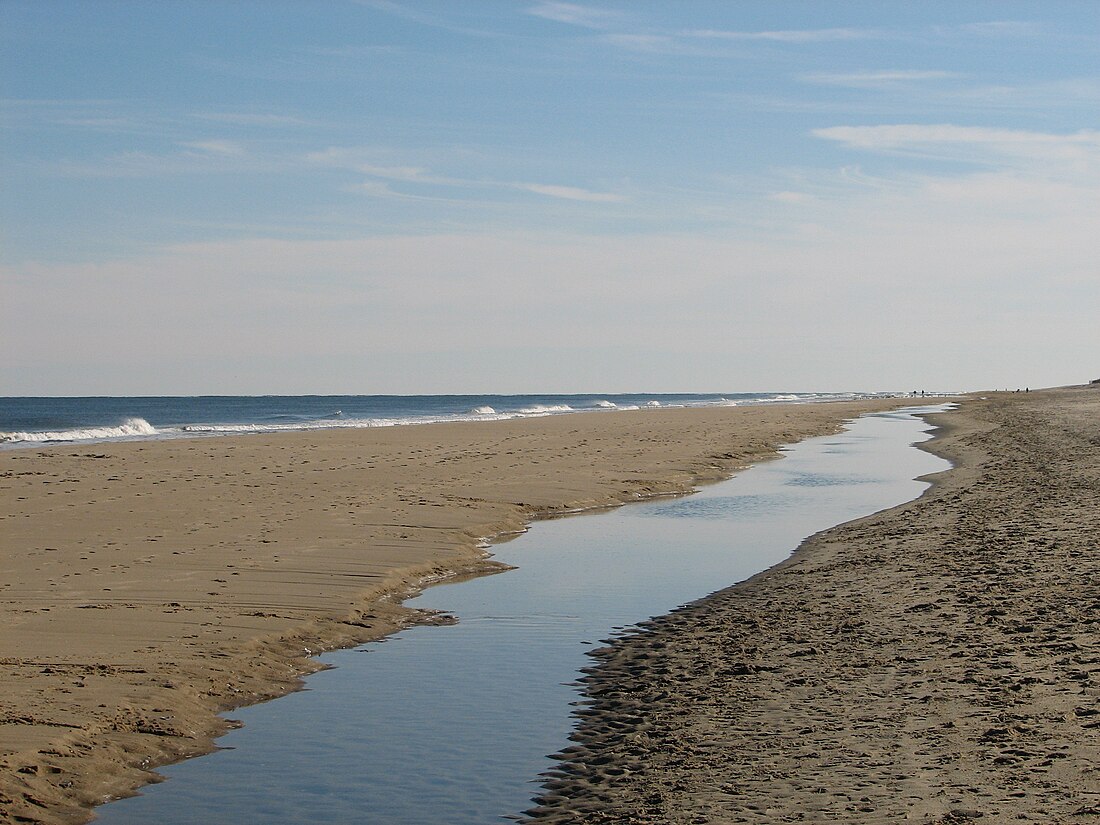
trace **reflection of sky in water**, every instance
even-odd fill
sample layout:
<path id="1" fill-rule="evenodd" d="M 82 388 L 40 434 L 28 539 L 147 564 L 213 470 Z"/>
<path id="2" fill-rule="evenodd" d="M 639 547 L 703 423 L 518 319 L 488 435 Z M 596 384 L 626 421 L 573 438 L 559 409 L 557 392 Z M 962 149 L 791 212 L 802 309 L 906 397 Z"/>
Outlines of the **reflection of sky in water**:
<path id="1" fill-rule="evenodd" d="M 764 462 L 726 482 L 705 487 L 693 496 L 634 504 L 613 511 L 536 523 L 524 537 L 494 547 L 495 557 L 519 569 L 429 590 L 408 604 L 455 614 L 457 626 L 409 628 L 385 641 L 320 657 L 335 668 L 309 677 L 306 691 L 231 714 L 246 724 L 218 741 L 230 749 L 164 769 L 169 781 L 98 810 L 102 825 L 191 825 L 237 821 L 266 825 L 325 822 L 364 825 L 483 825 L 525 808 L 538 789 L 538 775 L 558 764 L 544 756 L 567 745 L 578 669 L 591 663 L 583 653 L 615 631 L 749 577 L 787 557 L 806 535 L 915 497 L 926 486 L 910 479 L 945 467 L 947 463 L 906 445 L 923 438 L 924 423 L 904 415 L 861 418 L 846 433 L 803 442 L 777 461 Z"/>
<path id="2" fill-rule="evenodd" d="M 665 504 L 649 507 L 644 515 L 652 517 L 671 518 L 722 519 L 740 515 L 751 515 L 757 517 L 770 512 L 775 512 L 797 504 L 799 498 L 796 494 L 781 494 L 702 497 L 694 496 Z"/>
<path id="3" fill-rule="evenodd" d="M 877 479 L 847 475 L 833 475 L 822 473 L 824 474 L 801 474 L 793 475 L 787 479 L 787 484 L 800 487 L 825 487 L 830 486 L 875 483 Z"/>

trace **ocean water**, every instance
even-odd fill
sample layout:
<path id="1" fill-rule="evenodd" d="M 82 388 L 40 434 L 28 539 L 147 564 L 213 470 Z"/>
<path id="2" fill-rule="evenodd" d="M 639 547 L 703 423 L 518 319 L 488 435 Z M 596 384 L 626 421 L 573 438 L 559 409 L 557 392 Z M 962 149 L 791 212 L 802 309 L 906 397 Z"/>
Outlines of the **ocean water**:
<path id="1" fill-rule="evenodd" d="M 0 448 L 26 447 L 47 443 L 86 442 L 205 436 L 334 428 L 365 428 L 469 420 L 500 420 L 588 411 L 611 411 L 666 407 L 694 407 L 813 402 L 891 396 L 896 393 L 821 393 L 771 392 L 755 393 L 536 395 L 431 395 L 409 396 L 375 395 L 130 397 L 0 397 Z"/>
<path id="2" fill-rule="evenodd" d="M 101 825 L 193 825 L 242 821 L 262 825 L 309 825 L 319 822 L 347 825 L 486 825 L 515 819 L 538 791 L 544 774 L 558 765 L 549 755 L 568 745 L 579 695 L 576 683 L 592 646 L 640 621 L 744 579 L 785 559 L 803 538 L 827 527 L 911 500 L 928 485 L 916 477 L 948 468 L 947 462 L 910 445 L 929 439 L 930 426 L 913 414 L 943 407 L 867 415 L 852 422 L 843 433 L 804 441 L 784 451 L 783 459 L 763 463 L 688 497 L 654 499 L 608 511 L 534 523 L 526 535 L 492 548 L 494 557 L 517 568 L 504 573 L 430 588 L 407 604 L 452 614 L 457 625 L 411 627 L 385 640 L 320 656 L 332 668 L 309 677 L 304 691 L 231 713 L 245 725 L 219 740 L 219 752 L 162 769 L 168 781 L 145 788 L 141 795 L 96 809 Z"/>

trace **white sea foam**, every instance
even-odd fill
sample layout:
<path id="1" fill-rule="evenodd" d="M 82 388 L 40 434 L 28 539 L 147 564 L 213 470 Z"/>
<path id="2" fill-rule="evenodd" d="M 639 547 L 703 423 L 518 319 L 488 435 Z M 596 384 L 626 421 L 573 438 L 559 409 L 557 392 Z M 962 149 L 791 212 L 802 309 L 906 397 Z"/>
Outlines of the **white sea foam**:
<path id="1" fill-rule="evenodd" d="M 127 419 L 117 426 L 109 427 L 94 427 L 57 431 L 25 432 L 0 432 L 0 443 L 39 442 L 95 440 L 129 437 L 158 435 L 158 430 L 142 418 L 133 417 Z"/>
<path id="2" fill-rule="evenodd" d="M 279 432 L 324 429 L 347 429 L 395 426 L 401 424 L 414 422 L 397 419 L 332 419 L 290 423 L 189 424 L 180 428 L 181 432 L 191 434 L 242 434 Z"/>
<path id="3" fill-rule="evenodd" d="M 651 400 L 646 403 L 645 407 L 650 407 L 654 408 L 662 406 L 660 401 L 656 400 Z"/>
<path id="4" fill-rule="evenodd" d="M 545 415 L 555 413 L 571 412 L 574 409 L 568 405 L 546 405 L 536 404 L 532 406 L 520 409 L 518 412 L 525 415 Z"/>
<path id="5" fill-rule="evenodd" d="M 616 403 L 606 400 L 600 400 L 595 402 L 595 406 L 603 408 L 614 409 L 618 407 Z"/>
<path id="6" fill-rule="evenodd" d="M 369 429 L 421 424 L 470 421 L 503 420 L 519 417 L 519 413 L 500 413 L 488 405 L 475 408 L 465 414 L 427 415 L 387 418 L 356 418 L 328 419 L 290 423 L 191 424 L 182 427 L 176 432 L 188 435 L 218 435 L 272 433 L 294 431 L 332 429 Z"/>

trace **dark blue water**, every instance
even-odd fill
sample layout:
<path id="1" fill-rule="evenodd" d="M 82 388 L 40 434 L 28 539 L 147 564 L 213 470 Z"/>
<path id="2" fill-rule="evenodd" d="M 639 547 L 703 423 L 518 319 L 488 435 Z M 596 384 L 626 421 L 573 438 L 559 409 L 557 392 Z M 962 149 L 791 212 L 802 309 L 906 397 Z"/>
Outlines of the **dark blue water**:
<path id="1" fill-rule="evenodd" d="M 308 678 L 308 690 L 233 713 L 245 724 L 219 741 L 227 750 L 164 769 L 169 781 L 97 810 L 104 825 L 230 823 L 357 823 L 363 825 L 483 825 L 523 811 L 537 791 L 540 774 L 556 765 L 547 756 L 568 744 L 579 669 L 589 664 L 585 651 L 615 631 L 746 578 L 783 560 L 804 538 L 820 530 L 913 499 L 927 486 L 915 477 L 947 468 L 946 462 L 909 445 L 927 439 L 927 424 L 904 412 L 861 417 L 840 435 L 808 440 L 789 449 L 784 459 L 765 463 L 689 497 L 630 504 L 614 511 L 536 523 L 526 535 L 494 548 L 495 557 L 518 568 L 502 574 L 431 588 L 409 605 L 449 612 L 459 619 L 455 626 L 410 628 L 384 641 L 320 657 L 334 668 Z"/>
<path id="2" fill-rule="evenodd" d="M 753 393 L 538 395 L 459 395 L 395 396 L 373 395 L 305 396 L 101 397 L 59 398 L 0 397 L 0 446 L 32 446 L 40 443 L 160 438 L 349 427 L 370 427 L 466 420 L 497 420 L 584 411 L 672 407 L 722 406 L 770 403 L 800 403 L 880 396 L 873 393 L 767 393 Z"/>

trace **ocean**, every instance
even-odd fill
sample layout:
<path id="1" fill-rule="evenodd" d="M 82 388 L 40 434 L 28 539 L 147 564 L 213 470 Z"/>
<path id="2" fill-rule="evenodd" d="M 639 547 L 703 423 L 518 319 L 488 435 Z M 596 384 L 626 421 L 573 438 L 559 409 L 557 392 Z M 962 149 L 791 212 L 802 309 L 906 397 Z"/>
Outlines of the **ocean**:
<path id="1" fill-rule="evenodd" d="M 140 440 L 320 429 L 381 427 L 457 421 L 501 420 L 589 411 L 612 411 L 668 407 L 703 407 L 816 402 L 905 395 L 897 393 L 835 393 L 767 392 L 750 393 L 451 395 L 160 396 L 156 397 L 0 397 L 0 448 L 17 448 L 53 443 Z"/>

